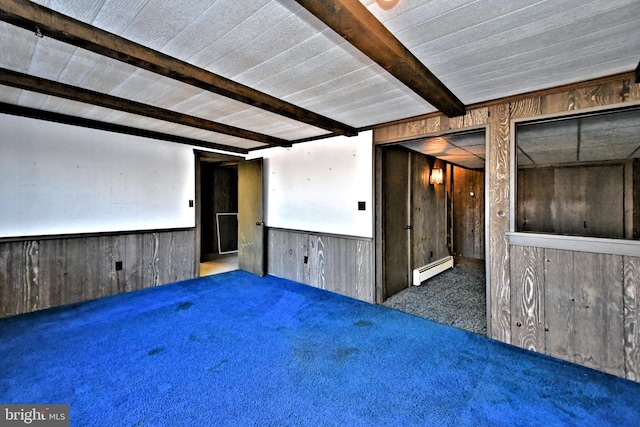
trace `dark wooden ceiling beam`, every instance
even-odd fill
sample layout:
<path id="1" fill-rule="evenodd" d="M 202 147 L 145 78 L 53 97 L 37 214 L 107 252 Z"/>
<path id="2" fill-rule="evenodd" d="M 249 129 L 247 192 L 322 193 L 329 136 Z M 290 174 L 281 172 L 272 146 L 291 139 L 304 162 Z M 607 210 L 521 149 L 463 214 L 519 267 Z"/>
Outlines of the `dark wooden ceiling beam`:
<path id="1" fill-rule="evenodd" d="M 138 102 L 101 93 L 94 91 L 17 72 L 8 69 L 0 68 L 0 84 L 62 98 L 107 108 L 192 127 L 276 146 L 291 146 L 291 142 L 286 140 L 220 123 Z"/>
<path id="2" fill-rule="evenodd" d="M 183 144 L 205 148 L 225 151 L 242 154 L 248 154 L 249 150 L 244 148 L 236 147 L 190 138 L 122 125 L 83 118 L 42 110 L 36 109 L 5 103 L 0 103 L 0 113 L 2 113 L 59 123 L 106 131 Z"/>
<path id="3" fill-rule="evenodd" d="M 295 0 L 350 43 L 385 69 L 417 94 L 446 115 L 450 117 L 465 115 L 465 105 L 434 75 L 358 0 Z"/>
<path id="4" fill-rule="evenodd" d="M 26 0 L 3 0 L 0 10 L 0 20 L 79 47 L 200 88 L 279 115 L 342 135 L 354 136 L 358 132 L 355 128 L 287 102 L 175 58 L 136 43 Z"/>

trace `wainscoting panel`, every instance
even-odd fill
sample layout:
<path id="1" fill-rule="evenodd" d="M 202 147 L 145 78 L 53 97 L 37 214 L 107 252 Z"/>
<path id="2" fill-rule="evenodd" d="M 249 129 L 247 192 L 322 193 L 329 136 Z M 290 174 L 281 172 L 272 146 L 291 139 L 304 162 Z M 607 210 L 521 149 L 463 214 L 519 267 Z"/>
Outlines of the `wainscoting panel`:
<path id="1" fill-rule="evenodd" d="M 627 256 L 523 246 L 511 246 L 511 290 L 512 340 L 513 344 L 612 374 L 637 381 L 639 369 L 638 344 L 638 292 L 637 280 L 634 276 L 640 258 Z"/>
<path id="2" fill-rule="evenodd" d="M 268 233 L 268 273 L 277 276 L 300 282 L 305 284 L 369 302 L 374 302 L 373 257 L 373 240 L 371 239 L 269 228 Z"/>
<path id="3" fill-rule="evenodd" d="M 6 242 L 0 242 L 0 317 L 5 317 L 159 285 L 195 277 L 195 229 L 123 234 L 88 236 L 70 236 Z M 116 269 L 116 263 L 122 263 L 122 269 Z"/>

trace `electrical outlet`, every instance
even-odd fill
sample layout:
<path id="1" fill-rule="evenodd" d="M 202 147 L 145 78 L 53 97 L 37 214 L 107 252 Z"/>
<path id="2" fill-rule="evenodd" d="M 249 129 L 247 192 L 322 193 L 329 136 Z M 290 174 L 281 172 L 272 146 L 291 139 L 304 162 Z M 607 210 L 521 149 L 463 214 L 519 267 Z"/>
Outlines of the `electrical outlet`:
<path id="1" fill-rule="evenodd" d="M 189 200 L 189 207 L 192 208 L 194 207 L 194 200 Z"/>
<path id="2" fill-rule="evenodd" d="M 117 271 L 121 271 L 123 268 L 123 262 L 121 261 L 116 261 L 115 264 L 115 270 Z"/>
<path id="3" fill-rule="evenodd" d="M 363 211 L 366 210 L 366 202 L 364 201 L 359 201 L 358 204 L 358 209 L 359 211 Z"/>

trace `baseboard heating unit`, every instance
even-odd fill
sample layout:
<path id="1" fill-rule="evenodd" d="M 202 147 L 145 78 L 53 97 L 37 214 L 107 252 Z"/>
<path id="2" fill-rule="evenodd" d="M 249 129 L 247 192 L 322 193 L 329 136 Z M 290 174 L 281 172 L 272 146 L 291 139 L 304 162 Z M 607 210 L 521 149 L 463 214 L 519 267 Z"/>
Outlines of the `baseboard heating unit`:
<path id="1" fill-rule="evenodd" d="M 423 282 L 428 279 L 450 268 L 453 268 L 454 264 L 453 256 L 448 256 L 413 270 L 413 286 L 419 286 Z"/>

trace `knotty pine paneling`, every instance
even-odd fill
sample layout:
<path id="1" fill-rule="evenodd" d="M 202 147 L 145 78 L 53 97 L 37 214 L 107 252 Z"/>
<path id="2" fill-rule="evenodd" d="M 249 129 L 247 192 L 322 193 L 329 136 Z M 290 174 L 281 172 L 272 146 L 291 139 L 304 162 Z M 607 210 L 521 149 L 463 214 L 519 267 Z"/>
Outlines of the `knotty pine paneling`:
<path id="1" fill-rule="evenodd" d="M 375 302 L 373 259 L 373 243 L 372 239 L 279 229 L 268 228 L 268 274 L 293 280 L 312 286 L 369 302 Z"/>
<path id="2" fill-rule="evenodd" d="M 191 278 L 195 277 L 195 229 L 151 232 L 146 233 L 48 238 L 0 243 L 0 318 L 68 304 Z M 123 261 L 123 269 L 116 272 L 115 261 Z"/>

